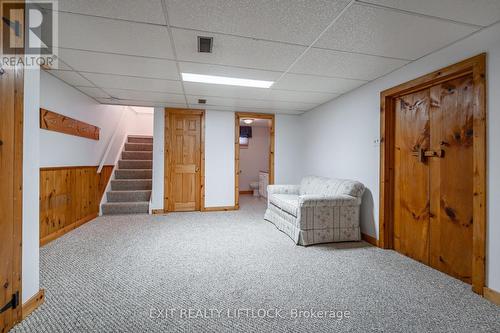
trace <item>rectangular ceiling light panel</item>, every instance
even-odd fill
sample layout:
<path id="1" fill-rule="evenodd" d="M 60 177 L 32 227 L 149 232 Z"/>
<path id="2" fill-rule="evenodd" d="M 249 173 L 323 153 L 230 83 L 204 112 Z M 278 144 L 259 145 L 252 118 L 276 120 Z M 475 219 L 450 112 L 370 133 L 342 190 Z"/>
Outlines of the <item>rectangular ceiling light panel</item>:
<path id="1" fill-rule="evenodd" d="M 240 86 L 248 87 L 265 88 L 269 88 L 275 83 L 272 81 L 267 81 L 246 79 L 234 78 L 219 76 L 203 75 L 199 74 L 187 73 L 182 73 L 182 77 L 183 81 L 192 82 L 204 83 L 225 85 Z"/>

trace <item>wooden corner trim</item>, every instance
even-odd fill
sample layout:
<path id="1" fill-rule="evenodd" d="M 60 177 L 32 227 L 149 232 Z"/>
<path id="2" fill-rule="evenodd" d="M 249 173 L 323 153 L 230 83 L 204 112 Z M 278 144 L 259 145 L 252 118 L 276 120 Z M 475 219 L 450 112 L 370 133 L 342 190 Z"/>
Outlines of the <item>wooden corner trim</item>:
<path id="1" fill-rule="evenodd" d="M 28 317 L 31 313 L 44 303 L 45 299 L 45 291 L 44 289 L 40 289 L 37 293 L 26 302 L 22 305 L 22 318 L 23 320 Z"/>
<path id="2" fill-rule="evenodd" d="M 370 235 L 363 233 L 361 233 L 361 238 L 366 242 L 376 247 L 378 247 L 378 240 L 374 237 Z"/>
<path id="3" fill-rule="evenodd" d="M 500 306 L 500 292 L 494 290 L 487 287 L 484 287 L 483 290 L 483 294 L 486 299 L 495 304 Z"/>

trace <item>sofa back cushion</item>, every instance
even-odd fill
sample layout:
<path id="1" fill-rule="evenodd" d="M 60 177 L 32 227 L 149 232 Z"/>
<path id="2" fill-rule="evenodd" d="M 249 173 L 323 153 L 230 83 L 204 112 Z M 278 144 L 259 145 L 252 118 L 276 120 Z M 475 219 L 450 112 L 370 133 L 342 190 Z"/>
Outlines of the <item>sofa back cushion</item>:
<path id="1" fill-rule="evenodd" d="M 349 195 L 355 197 L 361 197 L 365 189 L 364 185 L 358 181 L 342 179 L 332 179 L 323 177 L 313 176 L 307 176 L 302 179 L 300 187 L 300 195 L 305 195 L 312 194 L 329 196 L 342 195 Z"/>

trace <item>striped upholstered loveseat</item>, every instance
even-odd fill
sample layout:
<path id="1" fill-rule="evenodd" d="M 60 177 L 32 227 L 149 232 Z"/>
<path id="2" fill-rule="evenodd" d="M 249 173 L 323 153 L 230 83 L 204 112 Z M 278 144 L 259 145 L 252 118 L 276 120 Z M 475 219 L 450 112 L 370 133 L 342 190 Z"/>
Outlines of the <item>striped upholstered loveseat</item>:
<path id="1" fill-rule="evenodd" d="M 312 176 L 303 178 L 300 185 L 268 185 L 268 205 L 265 215 L 265 220 L 273 223 L 277 228 L 285 233 L 297 244 L 306 246 L 321 243 L 352 241 L 360 241 L 360 231 L 359 222 L 361 198 L 365 189 L 364 185 L 359 182 L 351 180 L 334 179 Z"/>

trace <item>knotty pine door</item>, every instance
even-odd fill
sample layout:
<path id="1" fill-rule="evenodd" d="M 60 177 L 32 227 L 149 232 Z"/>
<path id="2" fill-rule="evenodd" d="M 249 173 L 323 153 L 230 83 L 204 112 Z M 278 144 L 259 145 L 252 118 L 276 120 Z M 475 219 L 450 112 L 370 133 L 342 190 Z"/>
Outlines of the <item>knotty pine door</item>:
<path id="1" fill-rule="evenodd" d="M 21 300 L 22 296 L 21 274 L 22 236 L 22 170 L 23 148 L 23 121 L 24 69 L 21 62 L 17 62 L 14 67 L 0 67 L 0 287 L 0 332 L 7 332 L 17 322 L 21 320 L 22 314 Z M 3 13 L 5 20 L 1 20 L 2 30 L 8 31 L 9 27 L 5 23 L 10 21 L 19 23 L 21 29 L 18 35 L 10 33 L 11 45 L 22 46 L 24 31 L 24 11 L 14 10 Z M 15 57 L 19 57 L 24 51 L 19 48 Z M 4 56 L 2 47 L 0 45 L 0 56 Z M 0 0 L 0 7 L 4 4 L 5 0 Z"/>
<path id="2" fill-rule="evenodd" d="M 22 48 L 16 51 L 16 65 L 12 67 L 0 67 L 0 332 L 7 332 L 17 322 L 21 320 L 22 314 L 21 300 L 22 296 L 22 274 L 21 270 L 22 240 L 22 171 L 23 149 L 23 123 L 24 69 L 21 61 L 17 61 L 23 53 Z M 6 22 L 14 22 L 19 23 L 20 31 L 18 35 L 12 32 L 10 36 L 10 44 L 22 47 L 24 39 L 24 15 L 22 10 L 13 10 L 2 13 L 5 19 L 0 22 L 3 31 L 9 31 L 9 27 Z M 0 44 L 0 57 L 11 55 L 3 55 L 3 48 Z M 0 0 L 0 7 L 7 1 Z"/>
<path id="3" fill-rule="evenodd" d="M 173 111 L 169 113 L 169 129 L 170 135 L 168 157 L 169 161 L 168 166 L 169 173 L 168 184 L 168 211 L 195 211 L 200 210 L 201 177 L 200 173 L 201 163 L 201 135 L 202 115 L 197 114 L 179 113 Z"/>
<path id="4" fill-rule="evenodd" d="M 451 80 L 446 82 L 396 99 L 395 134 L 394 241 L 394 247 L 396 251 L 471 284 L 472 267 L 473 203 L 473 79 L 470 75 Z"/>

